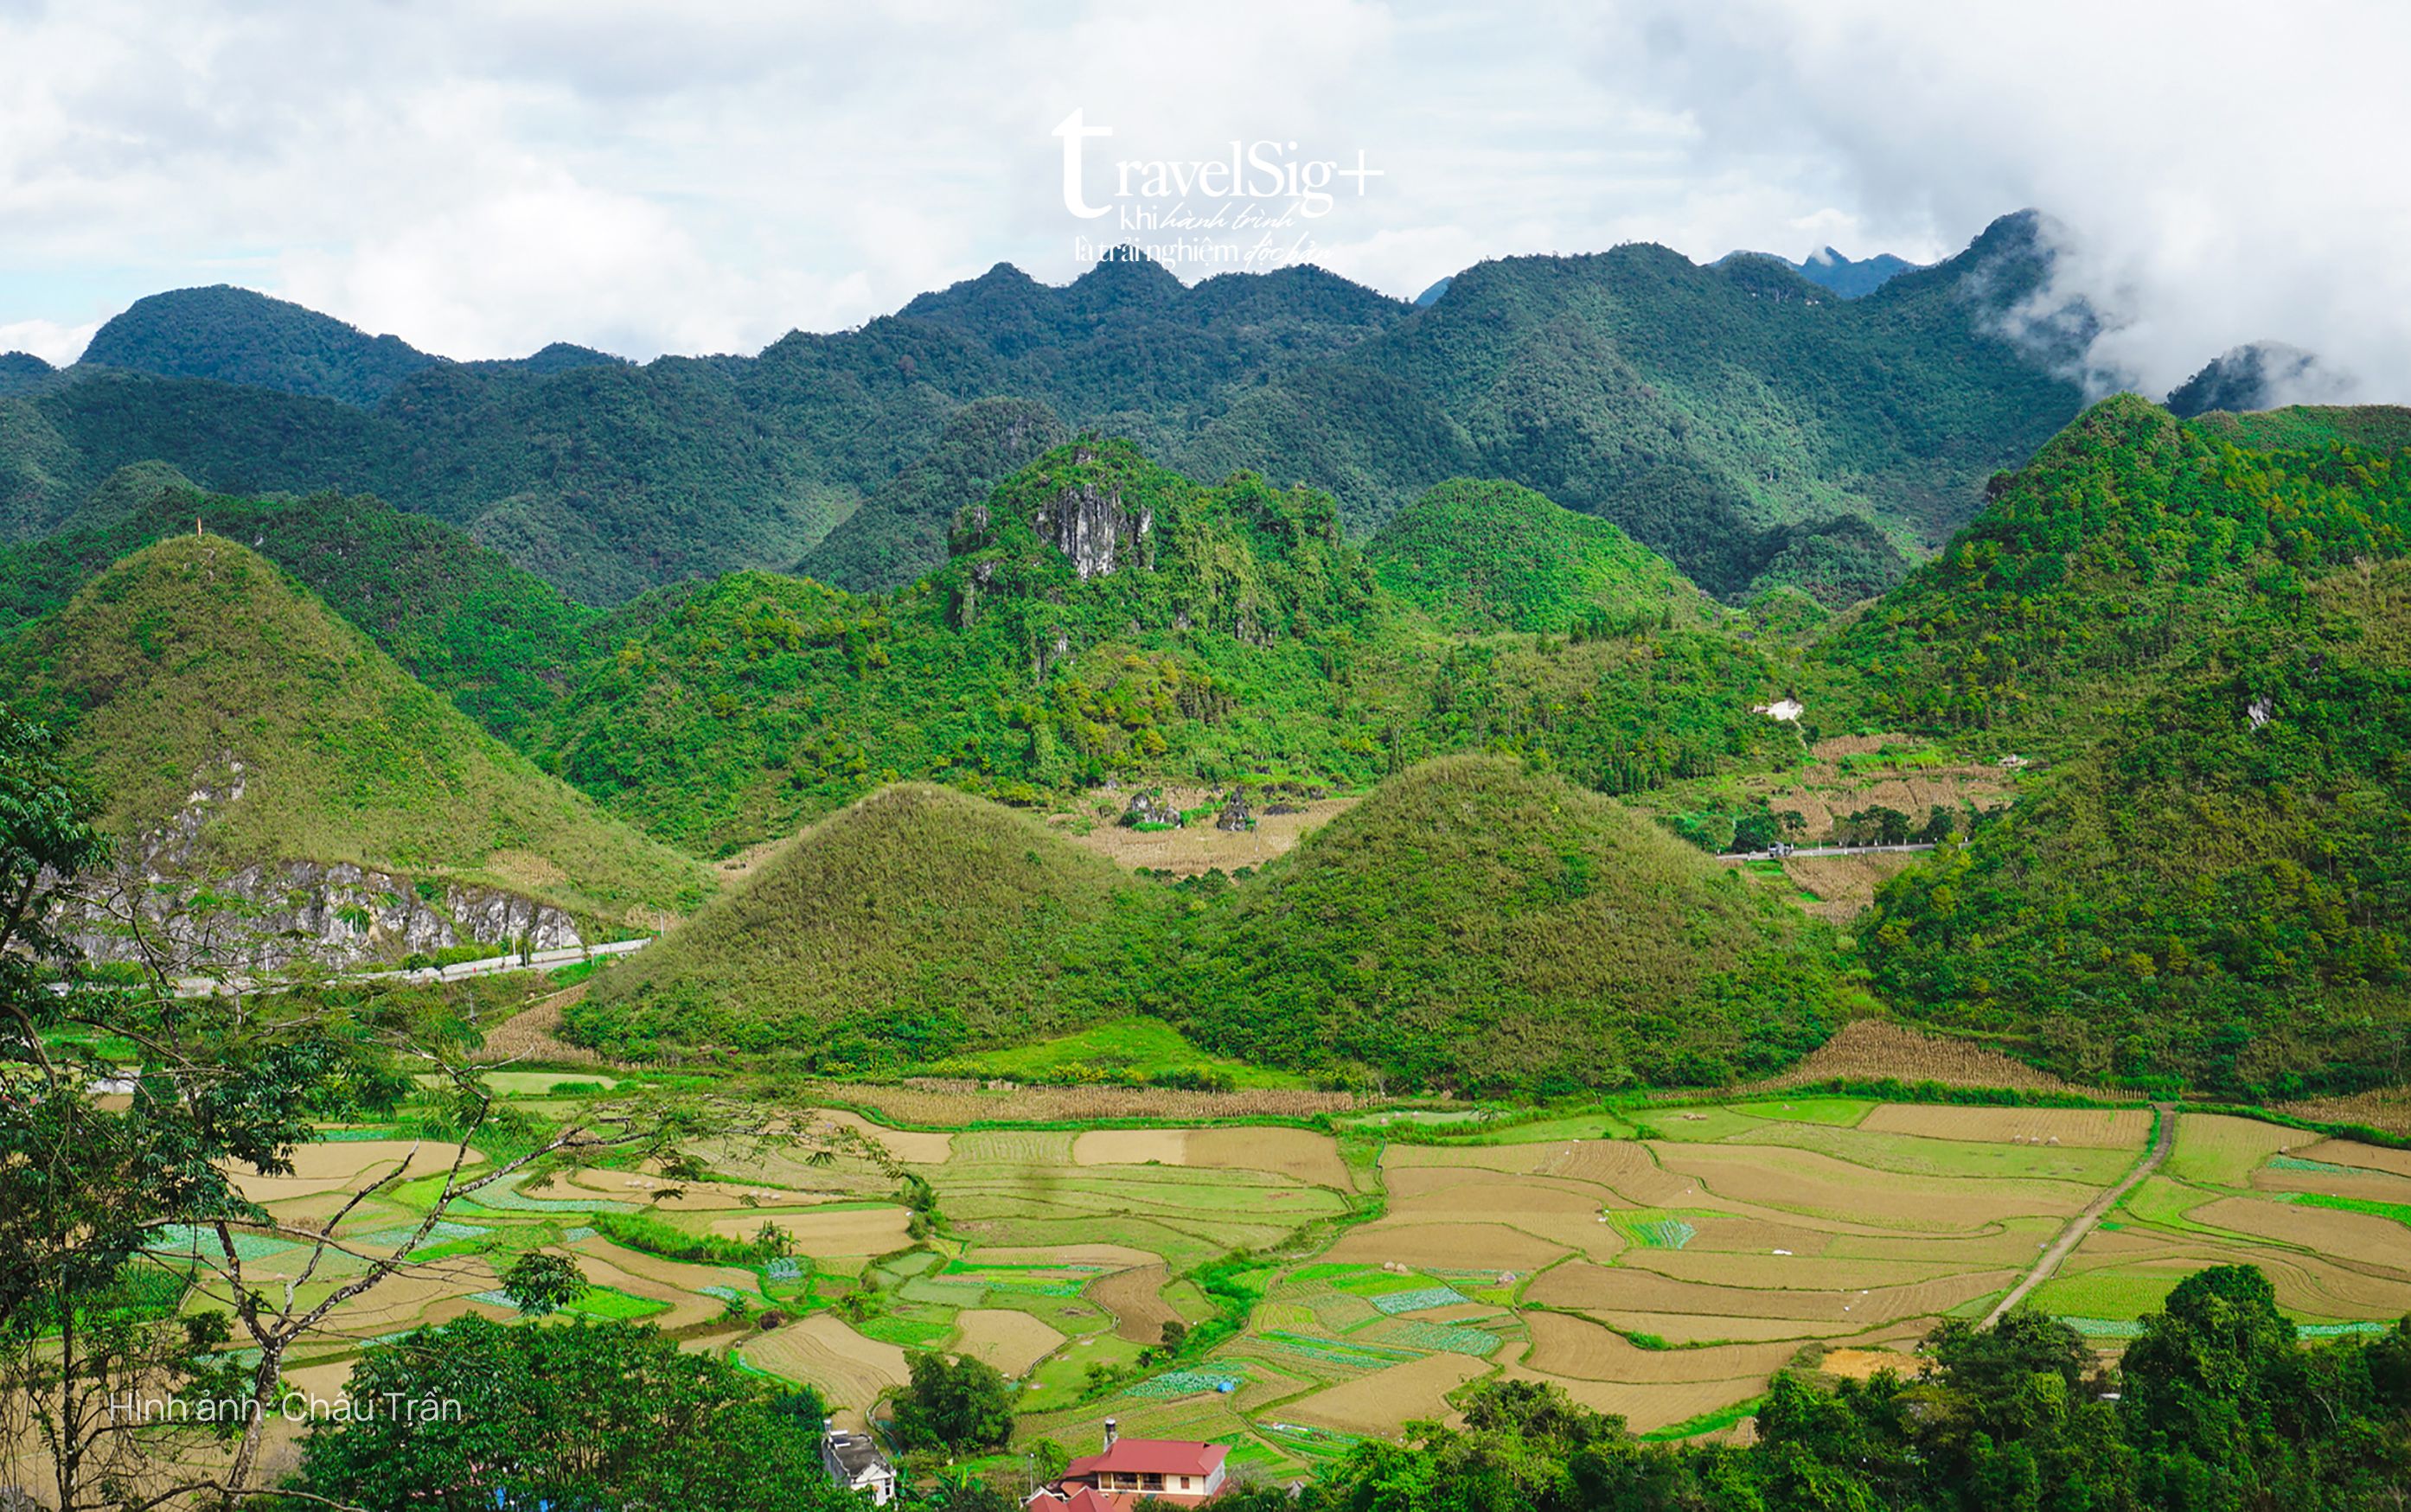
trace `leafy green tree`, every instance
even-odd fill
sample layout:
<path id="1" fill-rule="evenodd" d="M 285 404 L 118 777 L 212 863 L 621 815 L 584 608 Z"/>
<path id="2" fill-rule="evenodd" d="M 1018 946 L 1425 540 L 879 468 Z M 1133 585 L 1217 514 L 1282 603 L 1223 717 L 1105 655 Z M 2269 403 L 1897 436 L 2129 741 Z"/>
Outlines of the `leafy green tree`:
<path id="1" fill-rule="evenodd" d="M 592 1288 L 574 1258 L 533 1249 L 519 1256 L 503 1272 L 501 1288 L 523 1313 L 536 1316 L 546 1316 L 577 1301 Z"/>
<path id="2" fill-rule="evenodd" d="M 898 1438 L 909 1447 L 965 1450 L 994 1447 L 1008 1441 L 1013 1428 L 1012 1386 L 993 1366 L 970 1356 L 952 1358 L 926 1352 L 913 1354 L 908 1361 L 909 1384 L 896 1398 L 894 1422 Z"/>
<path id="3" fill-rule="evenodd" d="M 515 1506 L 674 1506 L 696 1512 L 765 1512 L 855 1505 L 829 1484 L 819 1461 L 819 1421 L 776 1406 L 761 1383 L 723 1359 L 680 1351 L 676 1340 L 647 1325 L 572 1322 L 557 1327 L 504 1326 L 470 1316 L 365 1351 L 351 1378 L 351 1399 L 375 1406 L 373 1414 L 314 1424 L 302 1448 L 300 1488 L 372 1512 L 488 1512 L 501 1502 Z"/>

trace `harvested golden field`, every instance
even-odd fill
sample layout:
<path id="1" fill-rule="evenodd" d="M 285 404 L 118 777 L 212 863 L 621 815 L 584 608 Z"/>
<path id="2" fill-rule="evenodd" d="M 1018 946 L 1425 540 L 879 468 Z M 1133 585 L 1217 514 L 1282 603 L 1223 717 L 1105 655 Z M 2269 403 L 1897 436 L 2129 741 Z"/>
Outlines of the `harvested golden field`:
<path id="1" fill-rule="evenodd" d="M 1264 1170 L 1285 1175 L 1304 1184 L 1351 1189 L 1353 1182 L 1332 1137 L 1310 1130 L 1271 1125 L 1200 1129 L 1190 1134 L 1185 1163 L 1206 1169 Z"/>
<path id="2" fill-rule="evenodd" d="M 1160 1261 L 1116 1272 L 1090 1284 L 1084 1293 L 1114 1316 L 1116 1335 L 1140 1345 L 1155 1345 L 1162 1340 L 1163 1324 L 1179 1320 L 1179 1314 L 1162 1298 L 1162 1289 L 1169 1280 L 1168 1268 Z"/>
<path id="3" fill-rule="evenodd" d="M 952 1347 L 958 1352 L 980 1359 L 1010 1377 L 1022 1377 L 1041 1359 L 1063 1344 L 1066 1336 L 1030 1314 L 1009 1309 L 983 1308 L 963 1310 L 955 1317 L 957 1333 Z"/>
<path id="4" fill-rule="evenodd" d="M 1592 1314 L 1617 1330 L 1652 1334 L 1676 1345 L 1731 1343 L 1758 1343 L 1776 1340 L 1796 1341 L 1846 1336 L 1863 1332 L 1869 1325 L 1848 1314 L 1836 1319 L 1815 1319 L 1730 1316 L 1600 1309 Z"/>
<path id="5" fill-rule="evenodd" d="M 1177 1129 L 1111 1129 L 1082 1132 L 1073 1145 L 1072 1159 L 1077 1165 L 1185 1165 L 1190 1131 Z"/>
<path id="6" fill-rule="evenodd" d="M 793 1237 L 800 1253 L 815 1258 L 877 1256 L 903 1248 L 910 1241 L 907 1231 L 908 1213 L 900 1207 L 877 1207 L 819 1212 L 766 1213 L 713 1221 L 711 1231 L 732 1239 L 751 1239 L 767 1221 Z"/>
<path id="7" fill-rule="evenodd" d="M 1856 1127 L 1871 1133 L 1891 1133 L 1944 1140 L 2121 1149 L 2141 1152 L 2150 1135 L 2153 1114 L 2146 1109 L 2103 1110 L 1987 1108 L 1882 1103 L 1866 1115 Z"/>
<path id="8" fill-rule="evenodd" d="M 1228 1092 L 1200 1092 L 1162 1088 L 1074 1087 L 922 1082 L 906 1084 L 839 1083 L 806 1089 L 807 1096 L 869 1106 L 896 1124 L 926 1128 L 954 1128 L 979 1120 L 1034 1124 L 1128 1120 L 1203 1122 L 1256 1118 L 1308 1118 L 1319 1113 L 1349 1111 L 1357 1104 L 1353 1095 L 1299 1089 L 1246 1089 Z"/>
<path id="9" fill-rule="evenodd" d="M 1427 1169 L 1493 1170 L 1524 1175 L 1539 1170 L 1560 1150 L 1555 1143 L 1536 1143 L 1462 1147 L 1403 1145 L 1390 1146 L 1381 1152 L 1381 1169 L 1386 1172 Z"/>
<path id="10" fill-rule="evenodd" d="M 1645 1432 L 1687 1421 L 1760 1394 L 1765 1388 L 1765 1377 L 1753 1374 L 1730 1380 L 1673 1383 L 1595 1382 L 1551 1376 L 1518 1365 L 1510 1365 L 1503 1374 L 1507 1379 L 1530 1380 L 1558 1387 L 1575 1401 L 1597 1411 L 1624 1418 L 1631 1432 Z"/>
<path id="11" fill-rule="evenodd" d="M 1601 1314 L 1617 1310 L 1723 1317 L 1790 1318 L 1874 1324 L 1943 1314 L 1969 1301 L 2006 1289 L 2017 1273 L 2009 1271 L 1982 1272 L 1886 1287 L 1785 1289 L 1685 1280 L 1654 1272 L 1572 1262 L 1553 1268 L 1535 1277 L 1526 1295 L 1535 1304 Z"/>
<path id="12" fill-rule="evenodd" d="M 1418 1267 L 1457 1267 L 1529 1272 L 1564 1255 L 1563 1246 L 1501 1224 L 1441 1223 L 1405 1225 L 1379 1223 L 1349 1230 L 1326 1254 L 1331 1260 L 1370 1263 L 1396 1262 Z"/>
<path id="13" fill-rule="evenodd" d="M 2195 1209 L 2186 1215 L 2192 1222 L 2309 1250 L 2321 1257 L 2387 1269 L 2411 1281 L 2411 1229 L 2390 1218 L 2353 1212 L 2245 1198 L 2227 1198 Z"/>
<path id="14" fill-rule="evenodd" d="M 2266 1165 L 2251 1173 L 2250 1184 L 2255 1190 L 2276 1193 L 2306 1193 L 2411 1206 L 2411 1177 L 2362 1166 L 2347 1166 L 2336 1161 L 2335 1169 L 2323 1170 L 2296 1170 Z"/>
<path id="15" fill-rule="evenodd" d="M 1435 1353 L 1340 1384 L 1278 1409 L 1280 1418 L 1358 1435 L 1394 1436 L 1403 1422 L 1419 1419 L 1456 1422 L 1457 1417 L 1445 1402 L 1446 1393 L 1484 1372 L 1483 1362 L 1457 1354 Z"/>
<path id="16" fill-rule="evenodd" d="M 1530 1345 L 1523 1362 L 1533 1371 L 1567 1378 L 1653 1384 L 1721 1380 L 1771 1373 L 1796 1352 L 1796 1343 L 1746 1344 L 1671 1350 L 1642 1350 L 1603 1326 L 1562 1314 L 1534 1311 L 1527 1318 Z"/>
<path id="17" fill-rule="evenodd" d="M 1785 876 L 1816 901 L 1803 905 L 1809 913 L 1837 924 L 1846 924 L 1873 903 L 1878 888 L 1922 858 L 1916 852 L 1875 852 L 1852 855 L 1819 857 L 1786 857 L 1781 864 Z"/>
<path id="18" fill-rule="evenodd" d="M 1914 1377 L 1922 1362 L 1913 1354 L 1892 1349 L 1846 1348 L 1827 1351 L 1819 1362 L 1819 1370 L 1826 1375 L 1864 1381 L 1883 1371 L 1890 1371 L 1905 1378 Z"/>
<path id="19" fill-rule="evenodd" d="M 816 1123 L 834 1128 L 844 1128 L 885 1149 L 896 1159 L 907 1164 L 937 1165 L 945 1163 L 951 1156 L 953 1137 L 947 1133 L 898 1129 L 873 1124 L 857 1113 L 841 1110 L 815 1110 L 808 1116 Z"/>
<path id="20" fill-rule="evenodd" d="M 1243 867 L 1258 868 L 1293 848 L 1305 835 L 1354 806 L 1358 798 L 1343 796 L 1279 806 L 1291 812 L 1257 811 L 1252 830 L 1222 831 L 1207 821 L 1162 831 L 1141 831 L 1113 822 L 1129 800 L 1122 792 L 1108 791 L 1090 795 L 1094 802 L 1113 807 L 1113 817 L 1082 828 L 1064 815 L 1052 821 L 1074 844 L 1103 855 L 1126 868 L 1143 867 L 1177 876 L 1195 876 L 1216 868 L 1230 873 Z M 1222 801 L 1223 792 L 1166 788 L 1163 796 L 1177 808 L 1190 809 Z"/>
<path id="21" fill-rule="evenodd" d="M 1898 1176 L 1872 1180 L 1868 1170 L 1816 1152 L 1765 1146 L 1681 1145 L 1663 1148 L 1659 1156 L 1669 1170 L 1696 1178 L 1702 1189 L 1718 1197 L 1775 1209 L 1862 1223 L 1878 1223 L 1909 1231 L 1968 1230 L 2025 1214 L 2072 1215 L 2097 1193 L 2097 1189 L 2064 1181 L 1995 1179 L 1972 1180 Z"/>
<path id="22" fill-rule="evenodd" d="M 599 1066 L 606 1064 L 604 1058 L 592 1050 L 572 1044 L 559 1038 L 564 1009 L 583 999 L 587 985 L 582 983 L 541 1000 L 487 1032 L 474 1058 L 478 1064 L 490 1066 L 512 1062 Z"/>
<path id="23" fill-rule="evenodd" d="M 2324 1140 L 2289 1152 L 2299 1158 L 2345 1166 L 2359 1167 L 2411 1180 L 2411 1150 L 2392 1149 L 2344 1140 Z"/>
<path id="24" fill-rule="evenodd" d="M 832 1316 L 825 1313 L 749 1338 L 740 1350 L 747 1361 L 772 1374 L 816 1387 L 834 1406 L 849 1409 L 857 1417 L 885 1390 L 902 1387 L 908 1379 L 904 1351 L 899 1346 L 866 1339 Z"/>
<path id="25" fill-rule="evenodd" d="M 251 1200 L 267 1203 L 334 1191 L 347 1191 L 397 1171 L 411 1178 L 449 1169 L 460 1150 L 454 1144 L 394 1140 L 343 1141 L 300 1145 L 291 1153 L 292 1174 L 264 1177 L 237 1165 L 229 1170 L 233 1184 Z M 462 1161 L 464 1176 L 471 1176 L 485 1157 L 473 1148 Z"/>

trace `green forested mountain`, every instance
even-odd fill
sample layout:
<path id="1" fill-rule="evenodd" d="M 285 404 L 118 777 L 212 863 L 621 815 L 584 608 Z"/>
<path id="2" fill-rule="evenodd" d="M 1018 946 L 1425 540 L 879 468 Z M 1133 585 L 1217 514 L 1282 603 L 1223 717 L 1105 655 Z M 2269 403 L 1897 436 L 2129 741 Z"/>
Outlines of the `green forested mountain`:
<path id="1" fill-rule="evenodd" d="M 1367 556 L 1384 587 L 1454 630 L 1564 632 L 1579 624 L 1630 624 L 1655 618 L 1692 625 L 1711 616 L 1699 591 L 1666 561 L 1605 521 L 1571 513 L 1534 491 L 1510 483 L 1457 479 L 1439 485 L 1399 511 L 1368 544 Z"/>
<path id="2" fill-rule="evenodd" d="M 288 301 L 226 284 L 149 295 L 103 325 L 86 348 L 81 362 L 168 377 L 212 379 L 372 406 L 403 378 L 444 360 L 416 349 L 393 335 L 371 336 L 353 326 Z"/>
<path id="3" fill-rule="evenodd" d="M 1904 546 L 1936 545 L 1975 509 L 1982 477 L 2022 460 L 2077 411 L 2077 392 L 2024 349 L 1989 332 L 1992 317 L 2036 287 L 2049 261 L 2031 214 L 2000 220 L 1958 258 L 1894 279 L 1863 299 L 1842 301 L 1775 263 L 1747 257 L 1703 269 L 1662 248 L 1636 244 L 1589 257 L 1512 257 L 1457 274 L 1445 298 L 1352 352 L 1243 395 L 1178 458 L 1200 472 L 1247 467 L 1334 488 L 1359 516 L 1375 520 L 1439 476 L 1511 478 L 1582 512 L 1600 514 L 1669 558 L 1712 594 L 1835 575 L 1801 572 L 1779 560 L 1805 533 L 1846 532 L 1854 557 L 1869 549 L 1863 528 L 1836 522 L 1871 519 Z M 1889 547 L 1870 575 L 1879 585 L 1898 576 L 1906 558 Z"/>
<path id="4" fill-rule="evenodd" d="M 2053 359 L 1990 333 L 1998 312 L 2034 287 L 2046 259 L 2030 217 L 2009 217 L 1956 258 L 1848 301 L 1761 258 L 1702 269 L 1661 248 L 1632 246 L 1594 257 L 1508 259 L 1459 274 L 1446 298 L 1418 310 L 1308 267 L 1182 284 L 1152 262 L 1110 259 L 1060 288 L 1001 267 L 846 333 L 785 337 L 754 357 L 665 358 L 637 368 L 560 348 L 521 363 L 448 363 L 397 354 L 337 323 L 236 291 L 187 291 L 129 310 L 83 366 L 0 398 L 0 537 L 49 532 L 119 467 L 157 459 L 218 492 L 370 493 L 461 527 L 584 603 L 620 603 L 655 586 L 741 567 L 787 568 L 830 539 L 821 569 L 859 586 L 893 586 L 932 561 L 928 488 L 951 486 L 945 429 L 968 403 L 1003 397 L 1045 405 L 1071 427 L 1127 437 L 1177 468 L 1214 477 L 1243 469 L 1334 492 L 1359 531 L 1450 476 L 1505 477 L 1615 522 L 1717 596 L 1793 582 L 1838 603 L 1879 589 L 1974 510 L 1982 477 L 2019 461 L 2075 411 L 2076 389 L 2047 372 Z"/>
<path id="5" fill-rule="evenodd" d="M 2099 712 L 2128 709 L 2182 676 L 2279 654 L 2303 632 L 2308 583 L 2356 560 L 2400 557 L 2411 544 L 2411 463 L 2398 451 L 2311 437 L 2345 426 L 2385 432 L 2379 420 L 2297 419 L 2307 445 L 2272 435 L 2266 443 L 2238 445 L 2229 427 L 2185 424 L 2133 395 L 2102 401 L 1997 487 L 1997 498 L 1949 547 L 1822 648 L 1821 662 L 1860 679 L 1875 717 L 1906 726 L 1974 732 L 1990 746 L 2080 749 L 2100 732 Z"/>
<path id="6" fill-rule="evenodd" d="M 1707 623 L 1708 607 L 1658 567 L 1628 560 L 1636 596 L 1673 594 L 1677 612 L 1585 620 L 1604 579 L 1542 574 L 1518 593 L 1533 622 L 1574 625 L 1574 635 L 1457 636 L 1471 605 L 1429 584 L 1439 620 L 1386 592 L 1364 555 L 1341 538 L 1335 502 L 1309 490 L 1277 490 L 1245 473 L 1210 489 L 1153 465 L 1126 443 L 1087 441 L 1051 452 L 963 515 L 946 567 L 896 594 L 856 598 L 796 578 L 753 573 L 656 593 L 621 608 L 594 632 L 601 652 L 558 711 L 548 759 L 573 783 L 656 834 L 709 852 L 775 836 L 886 780 L 929 779 L 1021 802 L 1111 779 L 1356 786 L 1441 751 L 1483 748 L 1520 753 L 1605 792 L 1630 792 L 1797 748 L 1797 736 L 1748 711 L 1781 691 L 1763 655 Z"/>
<path id="7" fill-rule="evenodd" d="M 55 371 L 47 362 L 28 353 L 11 351 L 0 354 L 0 397 L 37 386 L 53 377 Z"/>
<path id="8" fill-rule="evenodd" d="M 876 591 L 904 587 L 947 560 L 947 533 L 957 512 L 967 503 L 985 498 L 995 484 L 1069 437 L 1060 420 L 1041 401 L 996 397 L 968 404 L 953 417 L 929 451 L 883 484 L 796 565 L 795 572 L 851 591 Z"/>
<path id="9" fill-rule="evenodd" d="M 141 853 L 140 836 L 172 852 L 153 864 L 197 875 L 223 874 L 265 862 L 351 863 L 405 875 L 452 877 L 501 886 L 618 923 L 634 909 L 679 911 L 699 901 L 707 885 L 695 865 L 613 820 L 475 727 L 254 551 L 219 536 L 177 535 L 140 549 L 88 582 L 56 613 L 0 645 L 0 676 L 19 709 L 46 718 L 65 734 L 68 758 L 105 798 L 104 824 Z"/>
<path id="10" fill-rule="evenodd" d="M 62 606 L 88 581 L 124 556 L 162 538 L 193 532 L 196 524 L 254 548 L 300 581 L 422 682 L 448 696 L 490 732 L 515 741 L 545 719 L 587 653 L 586 636 L 599 616 L 450 526 L 398 511 L 373 498 L 327 495 L 257 500 L 202 494 L 167 470 L 130 467 L 110 478 L 76 516 L 80 528 L 0 549 L 0 637 Z"/>
<path id="11" fill-rule="evenodd" d="M 2100 403 L 2018 473 L 1960 540 L 1814 654 L 1835 676 L 1826 697 L 1862 697 L 1871 719 L 2053 759 L 2011 813 L 1887 887 L 1860 936 L 1879 989 L 1906 1012 L 2024 1039 L 2079 1076 L 2169 1077 L 2238 1096 L 2356 1085 L 2398 1075 L 2411 1043 L 2411 984 L 2402 966 L 2411 880 L 2398 840 L 2411 821 L 2411 686 L 2397 586 L 2411 531 L 2411 455 L 2332 438 L 2390 432 L 2382 418 L 2301 414 L 2266 423 L 2188 425 L 2137 399 Z"/>

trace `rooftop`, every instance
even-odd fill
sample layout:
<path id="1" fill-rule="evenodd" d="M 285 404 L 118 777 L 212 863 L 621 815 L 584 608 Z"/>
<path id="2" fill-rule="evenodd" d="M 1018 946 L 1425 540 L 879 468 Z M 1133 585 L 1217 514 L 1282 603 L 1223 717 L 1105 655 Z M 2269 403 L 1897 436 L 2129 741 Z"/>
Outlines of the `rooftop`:
<path id="1" fill-rule="evenodd" d="M 1222 1464 L 1229 1451 L 1226 1446 L 1188 1441 L 1118 1438 L 1102 1453 L 1072 1460 L 1064 1473 L 1066 1478 L 1089 1476 L 1103 1473 L 1206 1476 Z"/>

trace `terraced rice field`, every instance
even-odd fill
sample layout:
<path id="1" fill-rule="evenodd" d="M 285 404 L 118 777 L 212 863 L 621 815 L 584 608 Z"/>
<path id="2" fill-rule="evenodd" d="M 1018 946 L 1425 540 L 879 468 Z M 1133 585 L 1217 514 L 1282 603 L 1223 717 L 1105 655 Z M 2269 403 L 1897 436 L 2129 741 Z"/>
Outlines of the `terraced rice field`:
<path id="1" fill-rule="evenodd" d="M 773 1130 L 808 1130 L 832 1159 L 776 1136 L 701 1147 L 711 1176 L 673 1185 L 652 1170 L 590 1169 L 490 1188 L 418 1243 L 409 1271 L 338 1314 L 295 1368 L 338 1372 L 361 1342 L 468 1312 L 511 1316 L 496 1275 L 524 1247 L 567 1248 L 595 1286 L 588 1314 L 645 1316 L 700 1348 L 736 1351 L 752 1369 L 815 1386 L 852 1422 L 904 1380 L 909 1349 L 958 1351 L 986 1359 L 1018 1383 L 1022 1439 L 1092 1445 L 1109 1415 L 1133 1436 L 1208 1436 L 1234 1446 L 1235 1461 L 1287 1476 L 1415 1418 L 1450 1418 L 1461 1387 L 1492 1374 L 1545 1382 L 1649 1432 L 1749 1403 L 1779 1370 L 1914 1368 L 1914 1344 L 1943 1316 L 1981 1317 L 2077 1215 L 2143 1157 L 2155 1127 L 2150 1111 L 1931 1107 L 1779 1093 L 1771 1100 L 1578 1114 L 1503 1128 L 1449 1116 L 1411 1122 L 1460 1143 L 1381 1143 L 1394 1126 L 1365 1123 L 1337 1136 L 1286 1126 L 1076 1130 L 1003 1127 L 900 1134 L 850 1113 L 782 1113 Z M 2218 1262 L 2259 1264 L 2302 1325 L 2331 1331 L 2411 1313 L 2411 1156 L 2235 1118 L 2182 1114 L 2170 1160 L 2088 1233 L 2035 1299 L 2114 1351 L 2185 1273 Z M 344 1181 L 398 1165 L 409 1147 L 366 1136 L 309 1148 L 296 1175 L 260 1192 L 285 1216 L 332 1214 Z M 344 1238 L 363 1254 L 388 1254 L 412 1239 L 450 1152 L 428 1146 L 398 1185 L 345 1219 Z M 795 1257 L 738 1265 L 673 1261 L 612 1238 L 624 1214 L 688 1235 L 750 1242 L 767 1223 L 794 1242 Z M 1238 1251 L 1254 1256 L 1230 1284 L 1257 1299 L 1212 1349 L 1141 1364 L 1172 1326 L 1214 1319 L 1199 1270 Z M 272 1281 L 295 1274 L 307 1252 L 257 1238 L 244 1256 L 250 1275 Z M 917 1241 L 898 1187 L 907 1170 L 935 1191 L 942 1228 Z M 313 1288 L 367 1263 L 333 1258 Z"/>

